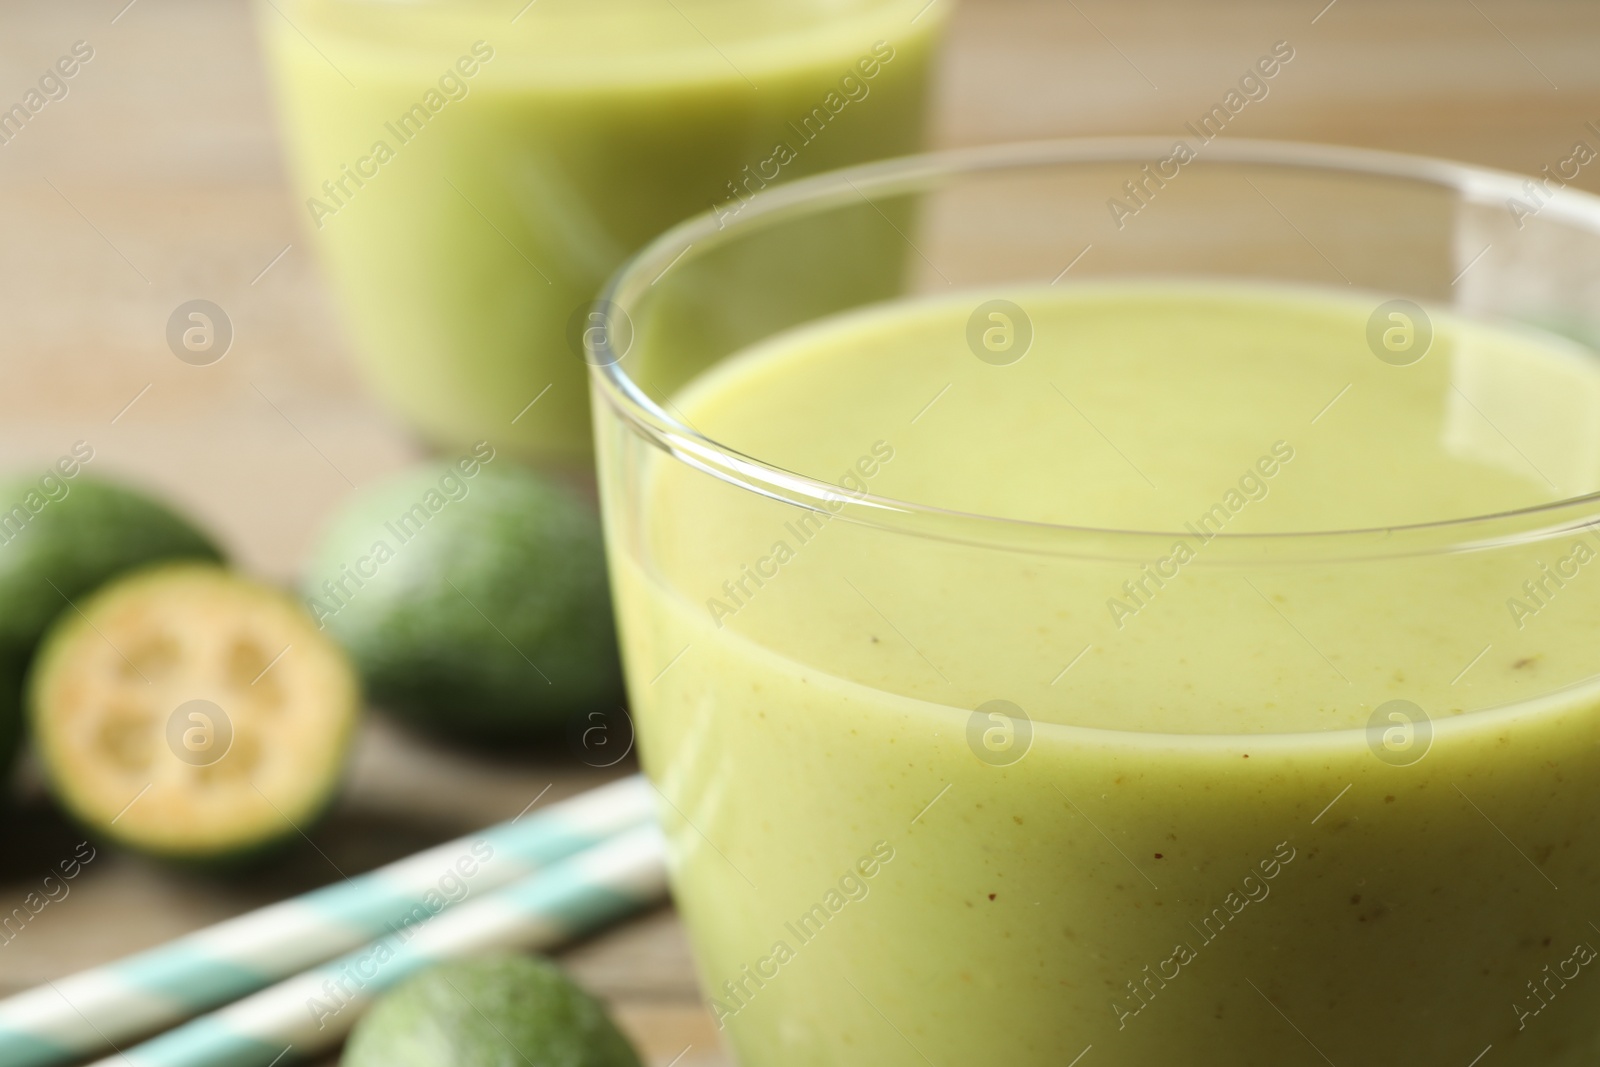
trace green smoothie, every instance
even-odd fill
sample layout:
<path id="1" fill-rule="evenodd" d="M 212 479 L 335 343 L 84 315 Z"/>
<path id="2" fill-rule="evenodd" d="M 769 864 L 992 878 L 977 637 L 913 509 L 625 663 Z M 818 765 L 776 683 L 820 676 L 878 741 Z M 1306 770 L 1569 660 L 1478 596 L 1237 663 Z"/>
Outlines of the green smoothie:
<path id="1" fill-rule="evenodd" d="M 1379 360 L 1366 339 L 1376 297 L 1175 283 L 1026 290 L 882 305 L 781 335 L 718 366 L 680 392 L 674 406 L 698 431 L 736 451 L 839 485 L 841 498 L 872 494 L 1021 522 L 1171 533 L 1051 552 L 904 533 L 767 499 L 651 452 L 635 519 L 612 488 L 612 563 L 644 765 L 664 795 L 678 899 L 693 934 L 708 1002 L 745 1067 L 816 1065 L 1086 1067 L 1460 1064 L 1571 1065 L 1600 1057 L 1600 820 L 1600 693 L 1592 679 L 1600 634 L 1600 542 L 1590 530 L 1430 554 L 1292 538 L 1255 543 L 1226 536 L 1392 527 L 1523 509 L 1600 488 L 1600 370 L 1591 354 L 1544 334 L 1487 328 L 1434 310 L 1427 356 L 1405 367 Z M 978 359 L 968 337 L 973 310 L 993 296 L 1015 301 L 1032 322 L 1031 347 L 1008 366 Z"/>
<path id="2" fill-rule="evenodd" d="M 379 395 L 433 442 L 456 447 L 485 439 L 534 459 L 587 465 L 591 444 L 582 333 L 588 304 L 607 275 L 632 251 L 679 219 L 714 208 L 727 220 L 771 183 L 919 147 L 932 44 L 950 4 L 921 0 L 435 0 L 275 0 L 260 5 L 261 28 L 276 75 L 296 193 L 343 305 L 360 365 Z"/>

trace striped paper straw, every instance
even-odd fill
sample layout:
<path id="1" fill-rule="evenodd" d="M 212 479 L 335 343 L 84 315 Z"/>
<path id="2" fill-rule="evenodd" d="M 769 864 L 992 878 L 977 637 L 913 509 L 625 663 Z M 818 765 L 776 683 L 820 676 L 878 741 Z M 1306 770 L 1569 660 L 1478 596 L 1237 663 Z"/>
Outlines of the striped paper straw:
<path id="1" fill-rule="evenodd" d="M 510 886 L 190 1022 L 148 1042 L 110 1056 L 93 1067 L 274 1067 L 325 1052 L 337 1045 L 378 994 L 420 970 L 438 962 L 492 950 L 546 948 L 634 912 L 665 897 L 665 845 L 657 827 L 646 825 L 629 831 Z"/>
<path id="2" fill-rule="evenodd" d="M 356 877 L 200 930 L 157 948 L 0 1000 L 0 1059 L 9 1067 L 52 1067 L 187 1019 L 418 921 L 472 895 L 499 888 L 653 818 L 652 796 L 642 777 L 635 775 Z"/>

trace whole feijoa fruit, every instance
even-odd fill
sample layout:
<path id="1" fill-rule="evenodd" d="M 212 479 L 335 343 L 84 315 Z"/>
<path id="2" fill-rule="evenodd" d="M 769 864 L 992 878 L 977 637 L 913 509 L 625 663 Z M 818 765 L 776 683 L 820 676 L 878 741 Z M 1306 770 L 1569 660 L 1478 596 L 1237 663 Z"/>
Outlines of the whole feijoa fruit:
<path id="1" fill-rule="evenodd" d="M 600 1003 L 570 980 L 556 965 L 542 958 L 498 955 L 441 964 L 414 976 L 383 997 L 358 1023 L 346 1046 L 340 1067 L 501 1067 L 530 1063 L 542 1067 L 640 1067 L 639 1057 Z"/>
<path id="2" fill-rule="evenodd" d="M 493 450 L 480 449 L 480 456 L 413 469 L 353 497 L 332 522 L 313 557 L 303 585 L 309 609 L 354 657 L 374 704 L 425 730 L 455 739 L 484 742 L 520 740 L 558 735 L 574 715 L 596 707 L 611 709 L 621 700 L 622 681 L 598 516 L 589 502 L 568 488 L 504 460 L 493 466 Z"/>
<path id="3" fill-rule="evenodd" d="M 161 501 L 139 490 L 84 476 L 60 477 L 53 473 L 41 478 L 12 477 L 0 481 L 0 651 L 30 652 L 53 619 L 76 600 L 122 572 L 159 560 L 188 558 L 219 561 L 223 554 L 206 534 Z"/>

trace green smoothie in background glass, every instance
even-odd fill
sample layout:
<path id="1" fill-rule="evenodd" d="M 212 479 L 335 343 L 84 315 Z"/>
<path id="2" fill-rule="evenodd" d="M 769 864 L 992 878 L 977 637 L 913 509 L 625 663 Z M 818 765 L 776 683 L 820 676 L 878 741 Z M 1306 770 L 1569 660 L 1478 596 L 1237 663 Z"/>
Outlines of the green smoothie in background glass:
<path id="1" fill-rule="evenodd" d="M 260 24 L 277 84 L 291 155 L 293 186 L 341 298 L 360 365 L 379 395 L 434 443 L 453 446 L 487 438 L 539 462 L 584 466 L 592 450 L 581 335 L 587 306 L 604 278 L 633 250 L 678 219 L 714 208 L 729 220 L 772 182 L 916 149 L 921 141 L 930 54 L 949 3 L 896 0 L 434 0 L 277 0 L 260 6 Z"/>

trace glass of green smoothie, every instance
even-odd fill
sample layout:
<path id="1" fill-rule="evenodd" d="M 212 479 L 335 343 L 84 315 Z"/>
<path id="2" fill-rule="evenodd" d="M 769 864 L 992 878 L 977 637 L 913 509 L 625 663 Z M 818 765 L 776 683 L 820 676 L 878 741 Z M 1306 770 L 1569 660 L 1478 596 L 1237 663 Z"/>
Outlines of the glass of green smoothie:
<path id="1" fill-rule="evenodd" d="M 952 0 L 316 0 L 260 0 L 259 21 L 280 103 L 295 191 L 341 303 L 361 369 L 380 397 L 432 442 L 455 447 L 486 439 L 530 459 L 587 470 L 592 447 L 582 339 L 588 306 L 603 281 L 633 251 L 677 220 L 711 209 L 726 225 L 775 182 L 920 148 L 931 52 Z"/>
<path id="2" fill-rule="evenodd" d="M 1600 380 L 1600 199 L 1503 174 L 1391 154 L 1262 142 L 1132 139 L 998 147 L 870 165 L 773 190 L 725 225 L 709 214 L 660 237 L 611 282 L 589 343 L 608 545 L 640 749 L 672 847 L 675 894 L 693 938 L 708 1006 L 743 1067 L 968 1067 L 1571 1065 L 1600 1056 Z"/>

